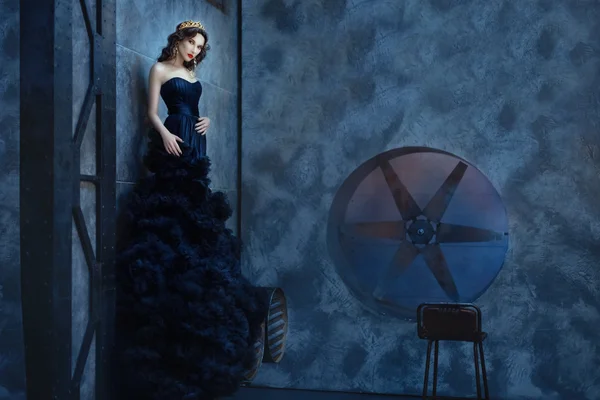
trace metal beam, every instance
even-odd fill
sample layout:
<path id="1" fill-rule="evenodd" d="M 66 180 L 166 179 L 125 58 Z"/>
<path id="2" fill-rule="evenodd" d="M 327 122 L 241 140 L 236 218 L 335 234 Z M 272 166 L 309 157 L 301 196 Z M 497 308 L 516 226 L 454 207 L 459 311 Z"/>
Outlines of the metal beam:
<path id="1" fill-rule="evenodd" d="M 97 240 L 98 273 L 97 302 L 94 309 L 97 316 L 96 345 L 96 400 L 111 400 L 115 398 L 111 381 L 111 357 L 114 352 L 115 304 L 115 276 L 116 232 L 116 0 L 97 0 L 97 43 L 98 43 L 96 60 L 99 78 L 97 104 L 97 124 L 96 131 L 97 161 L 99 180 L 97 187 Z"/>
<path id="2" fill-rule="evenodd" d="M 72 1 L 58 0 L 20 0 L 20 52 L 21 56 L 20 71 L 20 225 L 21 283 L 25 352 L 27 399 L 70 399 L 71 349 L 71 286 L 73 178 L 80 168 L 73 163 L 72 124 Z"/>
<path id="3" fill-rule="evenodd" d="M 236 30 L 237 38 L 237 111 L 237 160 L 236 183 L 237 194 L 236 213 L 236 218 L 235 233 L 238 237 L 242 238 L 242 197 L 243 177 L 242 164 L 243 160 L 242 115 L 243 102 L 242 97 L 243 71 L 243 48 L 242 37 L 243 33 L 242 26 L 242 0 L 237 0 Z"/>

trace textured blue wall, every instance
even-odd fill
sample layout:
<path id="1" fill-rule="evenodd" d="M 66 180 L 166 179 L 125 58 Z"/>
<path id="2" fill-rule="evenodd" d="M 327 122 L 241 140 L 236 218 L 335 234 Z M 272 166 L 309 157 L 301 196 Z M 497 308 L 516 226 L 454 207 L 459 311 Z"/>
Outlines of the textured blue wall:
<path id="1" fill-rule="evenodd" d="M 476 302 L 484 311 L 484 327 L 490 334 L 486 347 L 491 390 L 495 398 L 600 399 L 600 334 L 594 327 L 600 323 L 600 217 L 600 2 L 580 0 L 513 1 L 509 0 L 304 1 L 259 0 L 243 4 L 243 152 L 242 225 L 246 271 L 257 284 L 282 286 L 289 298 L 291 327 L 288 354 L 281 365 L 262 367 L 255 383 L 278 387 L 418 394 L 422 384 L 426 344 L 416 339 L 416 325 L 368 313 L 344 286 L 327 252 L 326 233 L 328 211 L 338 187 L 355 168 L 378 153 L 404 146 L 427 146 L 453 153 L 479 168 L 499 192 L 507 209 L 511 239 L 504 267 L 490 289 Z M 471 395 L 474 391 L 471 347 L 443 344 L 440 362 L 441 390 L 450 395 Z"/>
<path id="2" fill-rule="evenodd" d="M 25 399 L 25 379 L 20 289 L 19 218 L 19 43 L 19 0 L 8 0 L 0 3 L 0 147 L 0 399 Z"/>

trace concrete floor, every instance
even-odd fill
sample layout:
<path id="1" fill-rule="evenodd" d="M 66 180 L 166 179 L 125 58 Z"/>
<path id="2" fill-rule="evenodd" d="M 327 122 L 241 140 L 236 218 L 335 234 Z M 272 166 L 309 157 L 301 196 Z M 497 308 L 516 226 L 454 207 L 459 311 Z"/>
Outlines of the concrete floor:
<path id="1" fill-rule="evenodd" d="M 354 393 L 332 392 L 301 390 L 281 389 L 249 387 L 244 387 L 231 399 L 234 400 L 324 400 L 414 400 L 421 399 L 421 397 L 408 396 L 402 395 L 386 395 L 368 394 Z M 458 398 L 448 398 L 446 399 L 461 400 Z M 445 399 L 440 397 L 440 400 Z"/>

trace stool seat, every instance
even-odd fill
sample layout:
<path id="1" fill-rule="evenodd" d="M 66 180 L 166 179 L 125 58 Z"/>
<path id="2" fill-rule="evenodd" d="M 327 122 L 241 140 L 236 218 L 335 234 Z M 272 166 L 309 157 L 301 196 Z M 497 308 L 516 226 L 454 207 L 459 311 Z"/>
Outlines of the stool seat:
<path id="1" fill-rule="evenodd" d="M 489 400 L 489 394 L 483 347 L 483 342 L 487 337 L 487 333 L 482 331 L 481 312 L 479 308 L 473 304 L 453 303 L 422 303 L 417 309 L 417 328 L 419 338 L 423 339 L 428 341 L 423 392 L 423 399 L 437 399 L 438 358 L 440 341 L 453 341 L 473 343 L 474 360 L 477 396 L 478 400 Z M 432 344 L 434 348 L 434 363 L 432 396 L 428 396 L 428 384 L 430 363 Z M 481 397 L 481 379 L 483 383 L 485 397 Z M 480 367 L 482 372 L 480 380 Z"/>

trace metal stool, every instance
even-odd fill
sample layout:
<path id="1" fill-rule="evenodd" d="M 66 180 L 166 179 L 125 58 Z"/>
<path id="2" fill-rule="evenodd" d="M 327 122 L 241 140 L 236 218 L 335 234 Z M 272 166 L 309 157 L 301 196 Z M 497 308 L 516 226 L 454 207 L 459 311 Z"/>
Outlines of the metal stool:
<path id="1" fill-rule="evenodd" d="M 470 304 L 436 303 L 425 303 L 418 306 L 417 313 L 418 337 L 428 341 L 423 393 L 423 399 L 436 399 L 437 385 L 438 359 L 439 341 L 449 341 L 472 342 L 473 346 L 477 394 L 477 399 L 481 400 L 481 393 L 479 359 L 481 360 L 481 372 L 485 395 L 483 399 L 489 400 L 488 386 L 483 347 L 483 342 L 488 335 L 482 331 L 481 312 L 477 306 Z M 427 396 L 431 349 L 433 343 L 435 347 L 434 352 L 433 383 L 432 396 Z"/>

